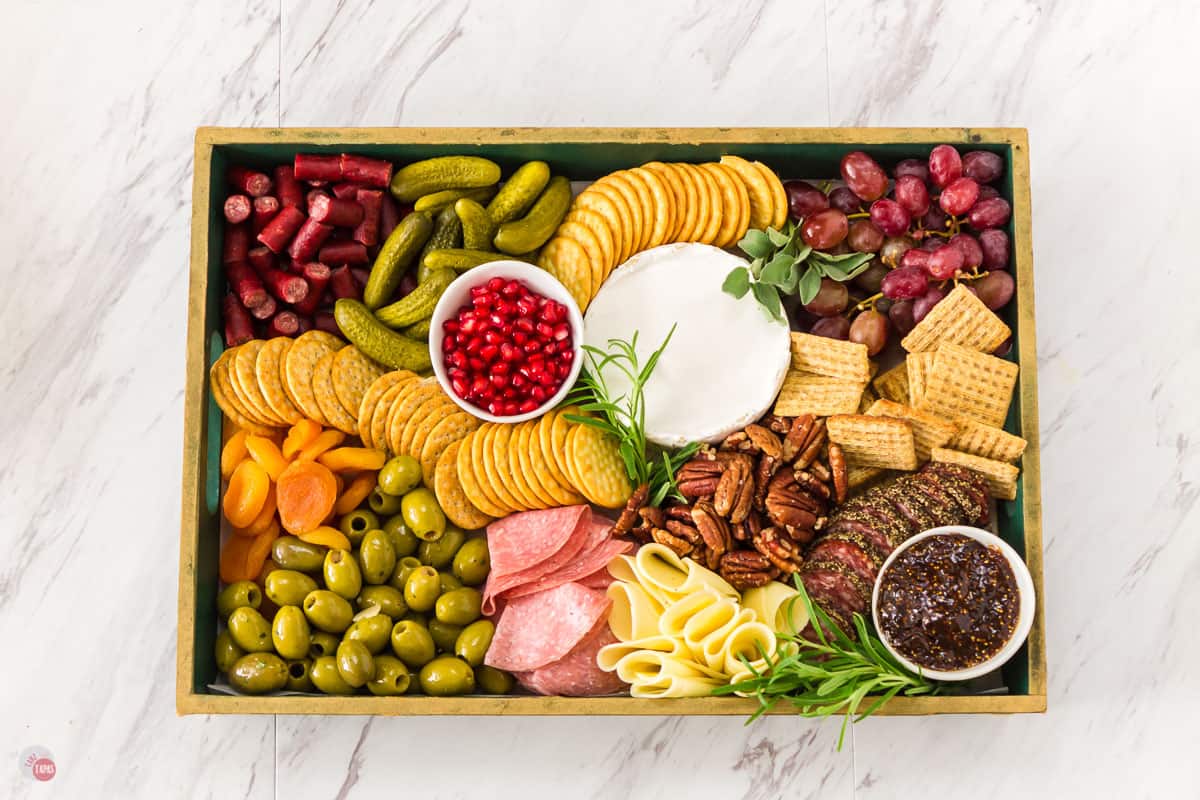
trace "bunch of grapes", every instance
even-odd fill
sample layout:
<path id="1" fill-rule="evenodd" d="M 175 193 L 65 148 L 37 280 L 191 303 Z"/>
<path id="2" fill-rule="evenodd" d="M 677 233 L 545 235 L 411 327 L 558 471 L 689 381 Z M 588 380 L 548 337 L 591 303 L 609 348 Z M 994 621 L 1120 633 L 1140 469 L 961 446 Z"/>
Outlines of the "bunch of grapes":
<path id="1" fill-rule="evenodd" d="M 844 184 L 824 191 L 802 180 L 786 182 L 791 214 L 801 221 L 801 237 L 813 249 L 834 253 L 875 253 L 871 265 L 848 285 L 825 278 L 816 297 L 796 316 L 813 334 L 864 343 L 872 356 L 883 350 L 893 329 L 902 337 L 948 294 L 954 283 L 962 282 L 992 310 L 999 310 L 1011 301 L 1015 286 L 1008 270 L 1012 243 L 1003 228 L 1011 217 L 1011 206 L 993 185 L 1003 175 L 1004 161 L 999 155 L 985 151 L 960 152 L 946 143 L 933 148 L 926 160 L 908 158 L 895 165 L 891 181 L 881 165 L 863 151 L 850 152 L 841 159 L 840 172 Z"/>

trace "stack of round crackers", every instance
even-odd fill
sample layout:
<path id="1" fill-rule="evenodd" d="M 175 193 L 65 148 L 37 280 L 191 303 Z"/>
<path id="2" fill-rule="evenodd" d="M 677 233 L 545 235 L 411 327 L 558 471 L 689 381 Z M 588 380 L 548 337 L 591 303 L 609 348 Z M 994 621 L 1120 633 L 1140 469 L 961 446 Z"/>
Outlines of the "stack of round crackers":
<path id="1" fill-rule="evenodd" d="M 635 253 L 667 243 L 698 242 L 724 248 L 733 247 L 750 228 L 782 227 L 788 217 L 787 195 L 777 175 L 760 162 L 750 162 L 735 156 L 723 156 L 720 161 L 700 164 L 651 162 L 636 168 L 614 172 L 597 180 L 575 198 L 570 210 L 554 236 L 542 249 L 539 263 L 566 286 L 583 311 L 613 269 Z"/>
<path id="2" fill-rule="evenodd" d="M 539 418 L 514 425 L 485 423 L 442 451 L 435 468 L 434 491 L 449 520 L 465 528 L 478 528 L 492 520 L 519 511 L 550 508 L 587 502 L 610 508 L 622 508 L 633 491 L 614 440 L 596 428 L 566 418 L 580 411 L 572 406 L 553 410 Z"/>

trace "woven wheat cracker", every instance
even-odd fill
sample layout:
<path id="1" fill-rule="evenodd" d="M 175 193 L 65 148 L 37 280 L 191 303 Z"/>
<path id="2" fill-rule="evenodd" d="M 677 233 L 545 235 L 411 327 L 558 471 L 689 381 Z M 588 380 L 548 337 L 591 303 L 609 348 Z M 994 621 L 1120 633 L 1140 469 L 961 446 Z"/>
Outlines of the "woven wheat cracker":
<path id="1" fill-rule="evenodd" d="M 840 445 L 849 463 L 900 470 L 912 470 L 918 467 L 912 425 L 906 420 L 855 414 L 830 416 L 826 421 L 829 440 Z"/>
<path id="2" fill-rule="evenodd" d="M 1019 369 L 1017 364 L 958 345 L 946 343 L 938 347 L 926 378 L 924 393 L 918 408 L 952 419 L 962 416 L 995 427 L 1002 427 L 1006 419 Z"/>
<path id="3" fill-rule="evenodd" d="M 827 416 L 837 414 L 852 414 L 857 411 L 866 383 L 813 374 L 792 369 L 788 372 L 778 395 L 774 409 L 775 414 L 781 416 L 798 416 L 808 413 L 818 416 Z"/>
<path id="4" fill-rule="evenodd" d="M 900 342 L 908 352 L 922 352 L 932 350 L 944 343 L 958 344 L 985 353 L 992 353 L 1012 335 L 1009 327 L 963 284 L 959 284 L 924 317 Z"/>

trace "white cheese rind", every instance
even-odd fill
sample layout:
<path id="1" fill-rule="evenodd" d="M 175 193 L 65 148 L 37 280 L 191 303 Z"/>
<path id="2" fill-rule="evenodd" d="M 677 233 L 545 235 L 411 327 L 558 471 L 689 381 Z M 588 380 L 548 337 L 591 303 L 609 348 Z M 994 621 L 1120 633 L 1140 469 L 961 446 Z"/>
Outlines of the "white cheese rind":
<path id="1" fill-rule="evenodd" d="M 790 365 L 789 325 L 768 319 L 751 293 L 737 300 L 720 289 L 729 272 L 747 261 L 718 248 L 697 244 L 670 244 L 639 253 L 617 268 L 590 304 L 585 316 L 584 343 L 606 351 L 608 339 L 630 339 L 638 333 L 637 353 L 642 363 L 660 346 L 674 324 L 675 332 L 645 388 L 647 439 L 665 447 L 679 447 L 691 441 L 715 442 L 761 417 L 772 405 Z M 629 389 L 630 381 L 612 365 L 602 373 L 611 393 L 617 397 Z"/>

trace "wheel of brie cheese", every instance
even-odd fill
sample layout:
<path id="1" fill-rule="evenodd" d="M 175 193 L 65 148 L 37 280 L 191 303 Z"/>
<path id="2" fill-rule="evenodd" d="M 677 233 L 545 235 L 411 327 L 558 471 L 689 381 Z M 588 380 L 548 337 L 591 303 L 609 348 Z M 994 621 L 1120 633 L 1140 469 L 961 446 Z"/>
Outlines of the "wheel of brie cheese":
<path id="1" fill-rule="evenodd" d="M 644 389 L 646 409 L 645 430 L 647 438 L 660 446 L 676 448 L 693 441 L 715 442 L 761 417 L 773 403 L 790 364 L 790 337 L 787 323 L 769 320 L 751 293 L 737 299 L 722 291 L 722 284 L 731 269 L 748 264 L 744 259 L 715 247 L 698 244 L 669 244 L 638 253 L 614 271 L 587 308 L 583 335 L 586 344 L 606 351 L 610 339 L 630 340 L 637 332 L 637 356 L 643 365 L 676 325 L 676 329 Z M 607 367 L 602 376 L 614 397 L 628 391 L 631 382 L 617 367 Z"/>

